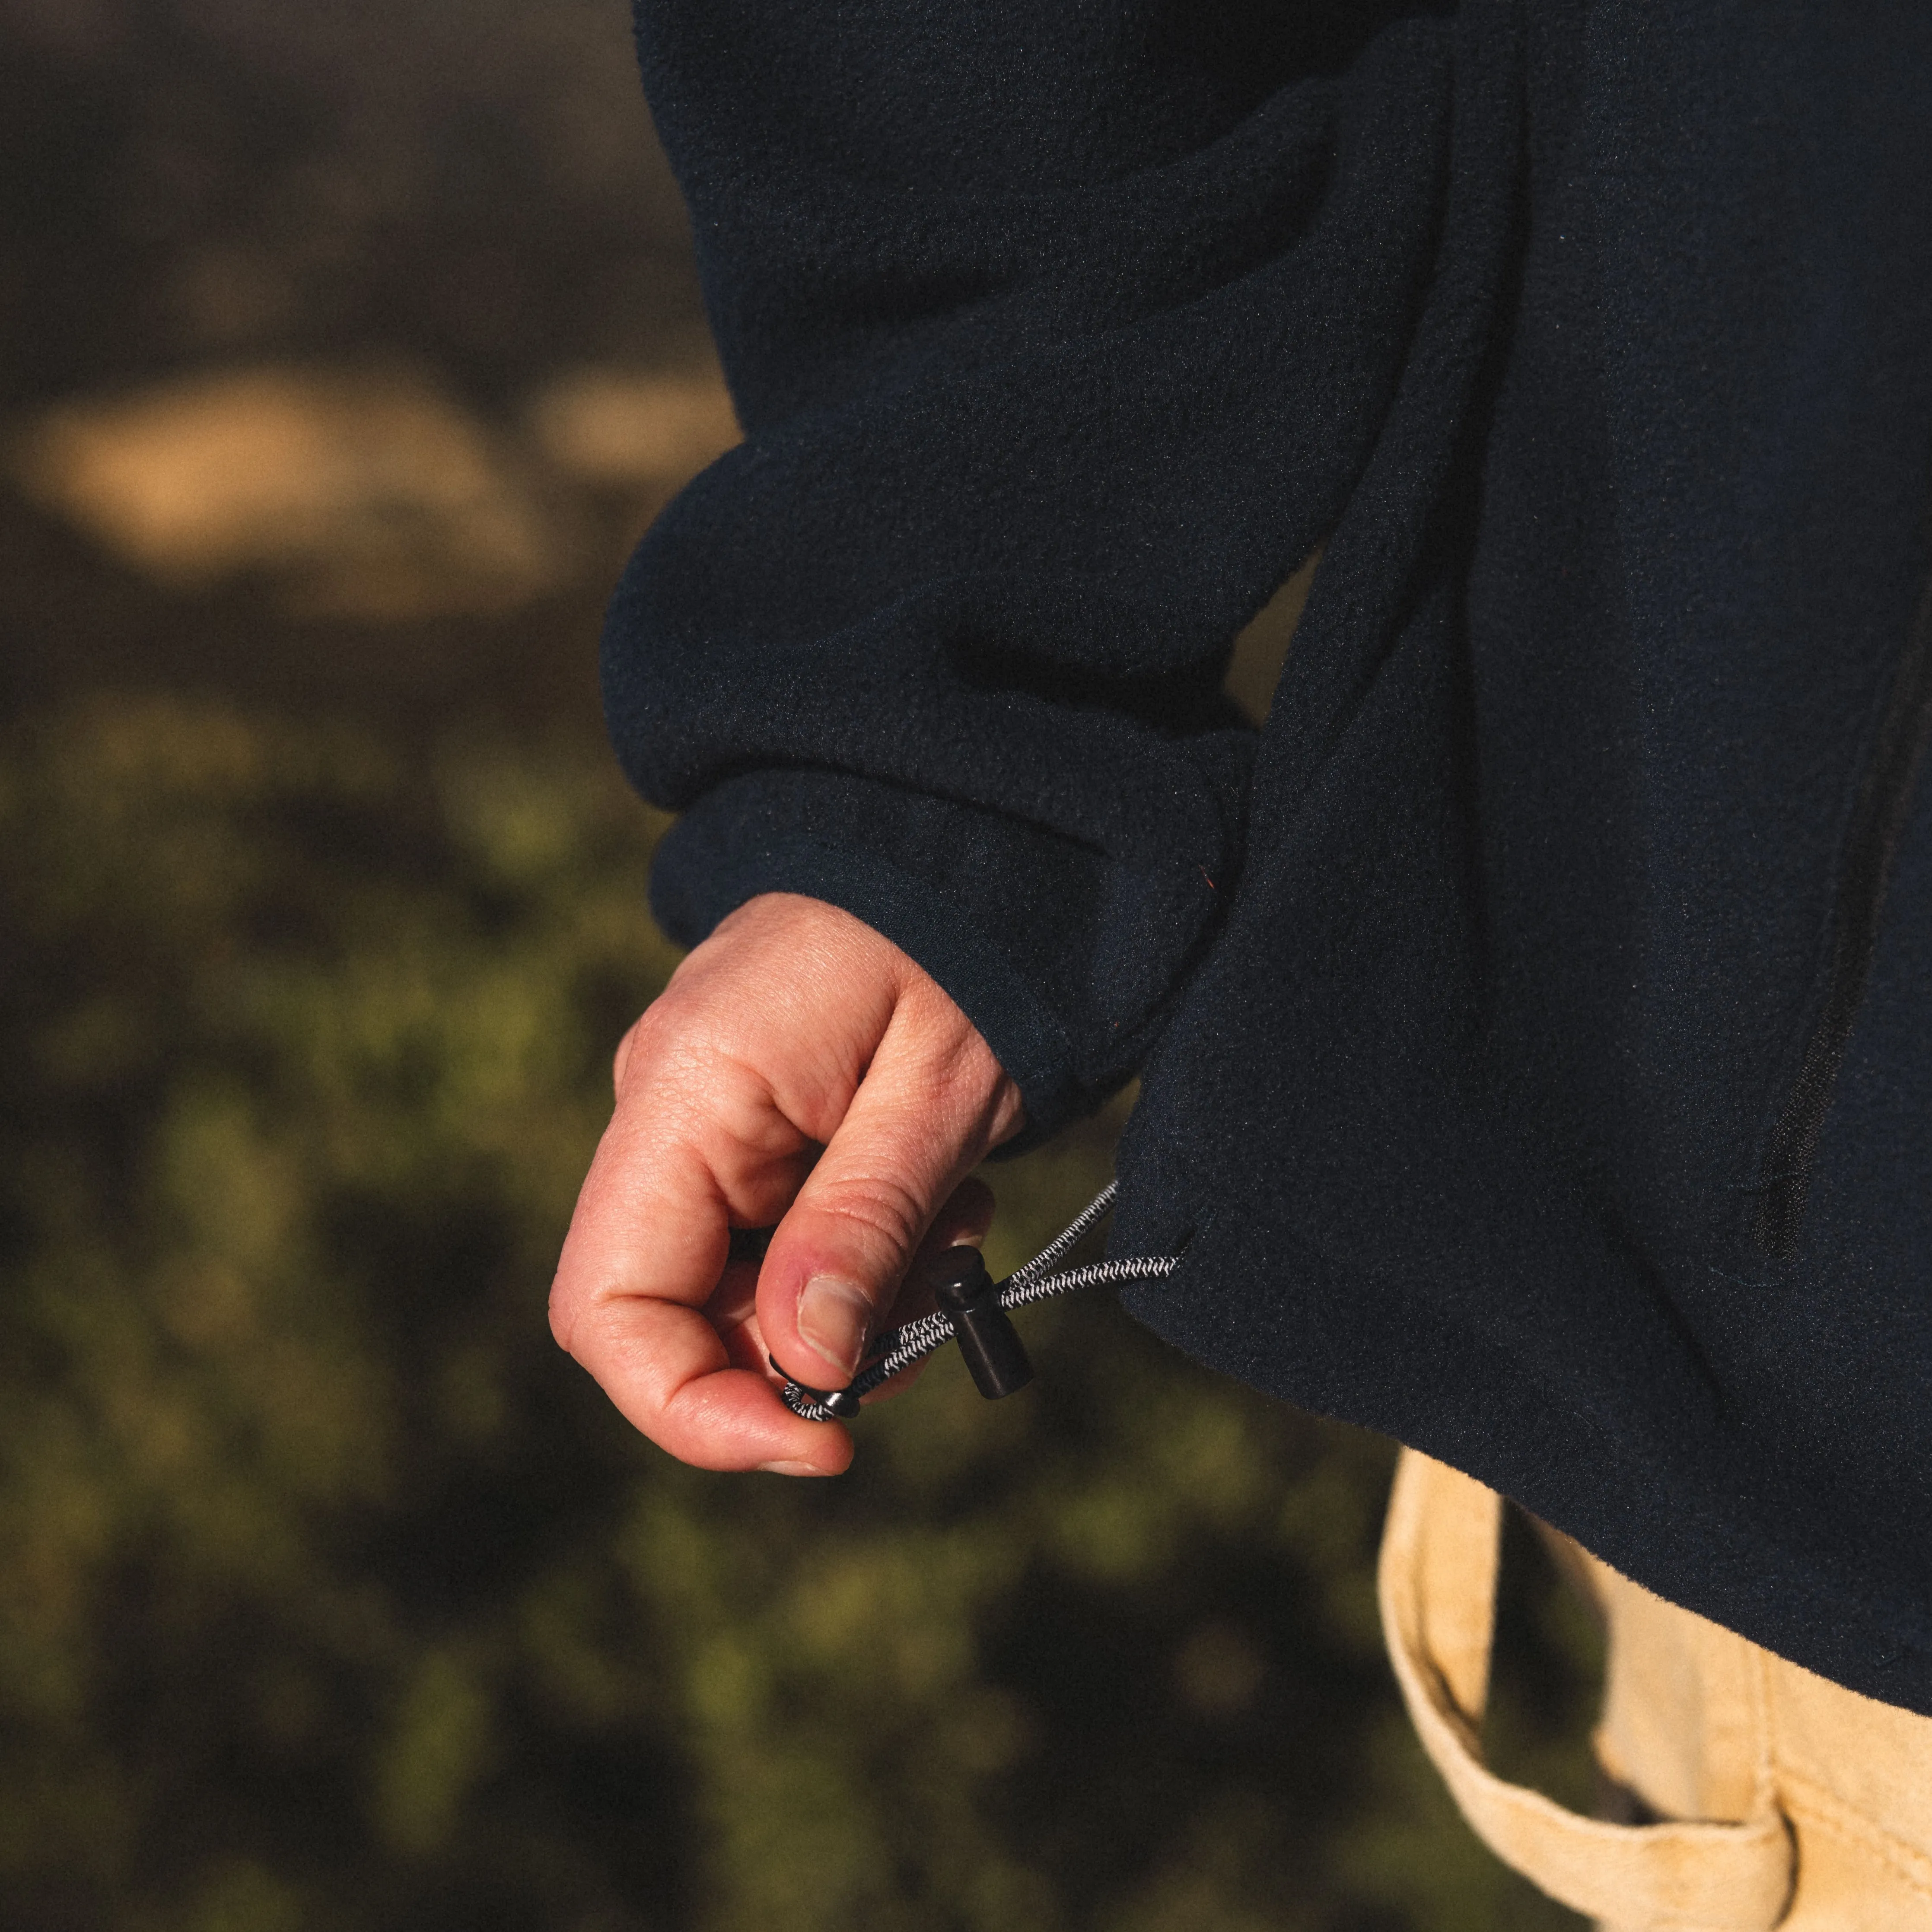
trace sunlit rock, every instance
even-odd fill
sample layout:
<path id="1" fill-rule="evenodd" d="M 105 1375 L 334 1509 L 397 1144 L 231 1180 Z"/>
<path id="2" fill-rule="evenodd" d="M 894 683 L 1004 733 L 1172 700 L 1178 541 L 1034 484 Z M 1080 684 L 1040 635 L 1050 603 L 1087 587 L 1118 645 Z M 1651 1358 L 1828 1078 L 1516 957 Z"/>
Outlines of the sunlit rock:
<path id="1" fill-rule="evenodd" d="M 77 525 L 116 556 L 168 586 L 196 590 L 251 574 L 276 579 L 289 603 L 313 614 L 380 619 L 502 609 L 566 581 L 579 562 L 573 521 L 546 493 L 536 470 L 447 393 L 422 376 L 399 370 L 336 370 L 267 367 L 193 376 L 115 399 L 71 401 L 44 416 L 14 452 L 15 477 L 28 493 Z"/>
<path id="2" fill-rule="evenodd" d="M 740 434 L 723 380 L 713 370 L 680 373 L 642 372 L 607 367 L 585 367 L 562 373 L 548 382 L 530 399 L 525 416 L 532 440 L 542 455 L 562 473 L 590 487 L 631 491 L 674 490 L 740 440 Z"/>

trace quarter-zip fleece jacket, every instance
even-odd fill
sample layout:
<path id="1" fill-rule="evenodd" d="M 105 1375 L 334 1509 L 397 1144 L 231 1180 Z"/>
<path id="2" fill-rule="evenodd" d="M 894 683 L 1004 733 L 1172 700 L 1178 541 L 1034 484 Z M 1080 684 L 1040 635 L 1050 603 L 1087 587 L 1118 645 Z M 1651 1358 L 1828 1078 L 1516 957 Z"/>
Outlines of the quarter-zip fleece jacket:
<path id="1" fill-rule="evenodd" d="M 1932 9 L 1922 0 L 638 0 L 646 91 L 690 205 L 711 319 L 747 437 L 682 494 L 645 538 L 610 608 L 604 674 L 614 742 L 637 785 L 681 814 L 656 863 L 653 904 L 686 943 L 752 894 L 784 889 L 836 902 L 895 940 L 950 991 L 1022 1086 L 1035 1136 L 1143 1075 L 1122 1156 L 1114 1252 L 1181 1256 L 1129 1305 L 1186 1352 L 1286 1399 L 1382 1430 L 1500 1488 L 1650 1588 L 1859 1691 L 1932 1714 L 1932 785 L 1916 782 L 1932 705 Z M 1264 729 L 1246 727 L 1220 692 L 1234 634 L 1319 543 L 1315 586 Z"/>

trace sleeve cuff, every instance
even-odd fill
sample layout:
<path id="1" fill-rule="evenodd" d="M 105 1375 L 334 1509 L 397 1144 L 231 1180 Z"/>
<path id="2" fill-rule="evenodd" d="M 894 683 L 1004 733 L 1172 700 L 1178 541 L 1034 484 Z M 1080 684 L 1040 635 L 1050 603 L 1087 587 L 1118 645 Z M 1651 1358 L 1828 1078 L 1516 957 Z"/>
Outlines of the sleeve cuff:
<path id="1" fill-rule="evenodd" d="M 1021 1090 L 1029 1124 L 1014 1149 L 1034 1144 L 1098 1104 L 1135 1071 L 1178 976 L 1216 912 L 1216 892 L 1204 868 L 1186 864 L 1132 874 L 1103 854 L 999 814 L 848 774 L 779 770 L 742 775 L 709 790 L 684 814 L 660 844 L 652 879 L 652 912 L 680 944 L 695 945 L 735 908 L 765 892 L 794 892 L 838 906 L 892 940 L 934 978 L 971 1020 Z"/>

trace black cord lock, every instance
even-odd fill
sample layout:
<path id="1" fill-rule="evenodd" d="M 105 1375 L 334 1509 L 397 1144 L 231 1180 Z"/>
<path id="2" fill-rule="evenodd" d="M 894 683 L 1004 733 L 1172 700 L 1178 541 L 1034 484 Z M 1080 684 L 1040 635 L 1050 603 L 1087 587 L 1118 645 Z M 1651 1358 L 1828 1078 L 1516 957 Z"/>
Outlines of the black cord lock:
<path id="1" fill-rule="evenodd" d="M 950 1250 L 936 1264 L 928 1276 L 940 1311 L 945 1316 L 980 1394 L 988 1400 L 998 1400 L 1018 1391 L 1033 1380 L 1034 1369 L 977 1249 L 963 1246 Z"/>
<path id="2" fill-rule="evenodd" d="M 848 1420 L 857 1414 L 861 1399 L 908 1370 L 951 1340 L 956 1340 L 977 1388 L 987 1399 L 998 1399 L 1023 1388 L 1032 1379 L 1032 1368 L 1006 1310 L 1084 1286 L 1167 1278 L 1180 1265 L 1177 1256 L 1117 1258 L 1065 1270 L 1057 1265 L 1108 1211 L 1115 1193 L 1111 1182 L 1060 1234 L 1003 1284 L 991 1282 L 978 1251 L 963 1246 L 951 1250 L 927 1276 L 939 1307 L 874 1337 L 870 1354 L 848 1388 L 835 1391 L 820 1390 L 785 1379 L 779 1394 L 786 1406 L 806 1420 Z M 785 1373 L 774 1360 L 770 1366 L 782 1378 Z"/>

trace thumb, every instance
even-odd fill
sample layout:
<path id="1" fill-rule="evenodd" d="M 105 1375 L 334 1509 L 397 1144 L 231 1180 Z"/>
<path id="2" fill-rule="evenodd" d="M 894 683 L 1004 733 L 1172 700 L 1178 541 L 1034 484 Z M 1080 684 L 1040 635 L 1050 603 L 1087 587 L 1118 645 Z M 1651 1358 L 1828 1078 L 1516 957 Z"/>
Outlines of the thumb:
<path id="1" fill-rule="evenodd" d="M 976 1031 L 947 1004 L 956 1026 L 901 1028 L 896 1016 L 842 1120 L 774 1235 L 759 1276 L 758 1306 L 760 1331 L 774 1360 L 787 1374 L 807 1387 L 836 1389 L 850 1382 L 872 1335 L 884 1325 L 920 1244 L 938 1210 L 982 1156 L 1018 1124 L 1018 1094 Z"/>

